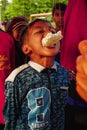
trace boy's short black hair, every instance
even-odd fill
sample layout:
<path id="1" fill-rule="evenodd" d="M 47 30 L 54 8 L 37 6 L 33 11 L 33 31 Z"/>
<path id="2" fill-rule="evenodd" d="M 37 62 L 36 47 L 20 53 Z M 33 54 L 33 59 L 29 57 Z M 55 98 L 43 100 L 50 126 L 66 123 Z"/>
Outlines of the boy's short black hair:
<path id="1" fill-rule="evenodd" d="M 65 12 L 66 8 L 66 4 L 62 3 L 56 3 L 53 7 L 52 11 L 52 15 L 54 15 L 55 10 L 60 10 Z"/>

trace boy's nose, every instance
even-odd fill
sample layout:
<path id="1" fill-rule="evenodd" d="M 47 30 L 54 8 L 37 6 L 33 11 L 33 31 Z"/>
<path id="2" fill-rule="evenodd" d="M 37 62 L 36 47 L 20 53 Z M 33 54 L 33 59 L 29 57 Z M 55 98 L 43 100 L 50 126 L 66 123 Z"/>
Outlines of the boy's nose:
<path id="1" fill-rule="evenodd" d="M 44 33 L 44 37 L 49 33 L 52 31 L 48 30 Z"/>
<path id="2" fill-rule="evenodd" d="M 47 28 L 45 31 L 44 36 L 45 37 L 48 33 L 52 33 L 52 29 L 51 28 Z"/>

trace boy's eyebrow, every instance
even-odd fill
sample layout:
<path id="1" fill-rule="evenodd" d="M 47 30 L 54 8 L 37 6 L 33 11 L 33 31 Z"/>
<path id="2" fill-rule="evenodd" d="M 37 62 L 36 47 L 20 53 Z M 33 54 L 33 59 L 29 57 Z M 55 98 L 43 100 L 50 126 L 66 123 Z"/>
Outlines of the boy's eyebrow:
<path id="1" fill-rule="evenodd" d="M 38 22 L 34 24 L 34 27 L 37 28 L 43 28 L 43 24 L 47 24 L 45 23 L 47 22 Z M 47 26 L 48 25 L 46 25 L 46 26 Z"/>
<path id="2" fill-rule="evenodd" d="M 34 27 L 37 28 L 42 28 L 42 26 L 36 26 L 38 27 Z"/>
<path id="3" fill-rule="evenodd" d="M 33 26 L 34 29 L 33 32 L 40 31 L 38 30 L 43 29 L 43 27 L 39 25 L 37 26 Z M 31 28 L 29 32 L 33 31 L 32 30 Z"/>
<path id="4" fill-rule="evenodd" d="M 41 23 L 41 26 L 39 23 L 34 25 L 34 29 L 43 29 L 44 27 Z M 50 25 L 47 25 L 46 23 L 46 27 L 49 28 L 55 29 Z"/>
<path id="5" fill-rule="evenodd" d="M 42 25 L 36 25 L 35 27 L 36 29 L 41 28 L 43 28 Z"/>

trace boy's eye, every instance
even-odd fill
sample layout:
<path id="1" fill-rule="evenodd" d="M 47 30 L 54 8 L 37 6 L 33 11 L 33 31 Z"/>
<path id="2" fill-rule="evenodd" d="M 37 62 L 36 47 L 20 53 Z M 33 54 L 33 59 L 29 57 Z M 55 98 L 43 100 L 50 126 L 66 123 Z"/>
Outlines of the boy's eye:
<path id="1" fill-rule="evenodd" d="M 50 30 L 53 34 L 56 33 L 55 29 L 53 28 L 50 29 Z"/>
<path id="2" fill-rule="evenodd" d="M 40 30 L 35 33 L 40 34 L 41 34 L 45 31 L 42 30 Z"/>
<path id="3" fill-rule="evenodd" d="M 53 34 L 56 33 L 55 29 L 53 27 L 51 31 Z"/>
<path id="4" fill-rule="evenodd" d="M 53 31 L 52 30 L 52 34 L 55 34 L 57 32 Z"/>

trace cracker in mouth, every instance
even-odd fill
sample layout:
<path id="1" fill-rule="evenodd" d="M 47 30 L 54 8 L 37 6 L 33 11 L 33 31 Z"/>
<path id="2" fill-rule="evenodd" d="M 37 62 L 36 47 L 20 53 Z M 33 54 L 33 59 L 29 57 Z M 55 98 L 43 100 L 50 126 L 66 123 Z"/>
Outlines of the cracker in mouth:
<path id="1" fill-rule="evenodd" d="M 52 34 L 51 32 L 47 34 L 45 38 L 42 39 L 42 44 L 43 46 L 52 47 L 57 46 L 55 45 L 59 43 L 59 42 L 63 37 L 61 33 L 61 31 L 56 32 L 58 33 Z"/>

